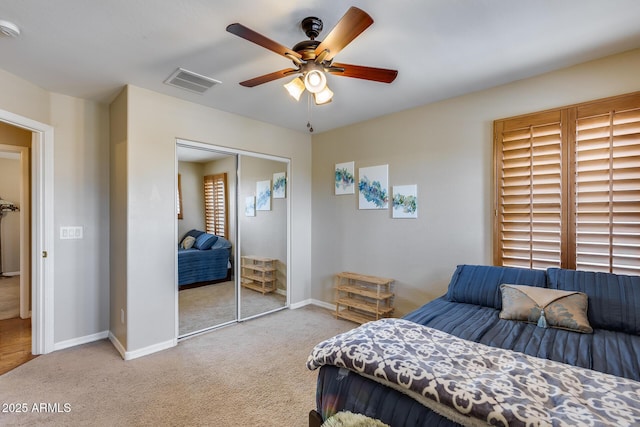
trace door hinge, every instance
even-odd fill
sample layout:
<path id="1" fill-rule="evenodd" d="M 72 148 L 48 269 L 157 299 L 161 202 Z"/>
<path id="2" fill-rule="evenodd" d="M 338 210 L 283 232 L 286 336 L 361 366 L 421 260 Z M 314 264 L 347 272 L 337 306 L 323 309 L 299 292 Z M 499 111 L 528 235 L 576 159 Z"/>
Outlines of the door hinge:
<path id="1" fill-rule="evenodd" d="M 43 251 L 42 253 L 42 257 L 45 258 L 47 258 L 48 254 L 47 251 Z"/>

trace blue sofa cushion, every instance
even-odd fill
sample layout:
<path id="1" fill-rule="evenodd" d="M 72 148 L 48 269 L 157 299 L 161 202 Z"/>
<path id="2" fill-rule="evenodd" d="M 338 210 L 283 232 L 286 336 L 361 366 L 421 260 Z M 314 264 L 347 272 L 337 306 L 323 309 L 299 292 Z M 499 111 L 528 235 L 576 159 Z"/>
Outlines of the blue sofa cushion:
<path id="1" fill-rule="evenodd" d="M 591 325 L 595 328 L 606 329 L 640 335 L 640 276 L 631 276 L 608 273 L 581 271 L 553 268 L 547 270 L 548 288 L 583 292 L 588 295 L 588 315 Z"/>
<path id="2" fill-rule="evenodd" d="M 219 237 L 208 233 L 203 233 L 197 237 L 195 242 L 193 246 L 196 249 L 202 250 L 206 250 L 210 249 L 215 244 Z"/>
<path id="3" fill-rule="evenodd" d="M 542 287 L 546 286 L 546 273 L 542 270 L 533 270 L 521 268 L 475 265 L 459 265 L 453 275 L 446 296 L 449 301 L 480 305 L 498 309 L 502 309 L 502 298 L 500 292 L 500 284 L 524 285 Z"/>

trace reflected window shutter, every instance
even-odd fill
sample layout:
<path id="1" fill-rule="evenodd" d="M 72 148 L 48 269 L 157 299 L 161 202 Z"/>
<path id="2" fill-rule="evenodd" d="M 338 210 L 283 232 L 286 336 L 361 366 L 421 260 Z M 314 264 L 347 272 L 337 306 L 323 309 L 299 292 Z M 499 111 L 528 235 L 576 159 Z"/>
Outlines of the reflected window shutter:
<path id="1" fill-rule="evenodd" d="M 177 218 L 179 219 L 183 219 L 182 204 L 181 183 L 181 176 L 182 175 L 178 174 L 177 199 L 177 204 L 176 208 L 177 210 Z"/>
<path id="2" fill-rule="evenodd" d="M 563 212 L 563 200 L 562 193 L 563 181 L 562 130 L 561 115 L 559 111 L 550 113 L 542 113 L 514 119 L 495 122 L 496 193 L 494 249 L 494 260 L 498 265 L 540 269 L 552 267 L 560 267 L 562 262 Z"/>
<path id="3" fill-rule="evenodd" d="M 206 230 L 209 233 L 228 238 L 228 220 L 227 197 L 227 186 L 226 173 L 214 175 L 208 175 L 204 177 L 205 220 Z"/>
<path id="4" fill-rule="evenodd" d="M 577 114 L 575 140 L 575 189 L 574 193 L 576 265 L 577 269 L 628 274 L 640 274 L 640 94 L 628 96 L 578 107 Z"/>

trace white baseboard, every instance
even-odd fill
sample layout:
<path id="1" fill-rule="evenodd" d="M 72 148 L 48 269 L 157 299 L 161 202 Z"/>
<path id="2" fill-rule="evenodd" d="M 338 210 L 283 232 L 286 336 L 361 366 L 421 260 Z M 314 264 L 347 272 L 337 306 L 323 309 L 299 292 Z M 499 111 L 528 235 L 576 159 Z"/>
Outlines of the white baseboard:
<path id="1" fill-rule="evenodd" d="M 98 333 L 63 341 L 54 343 L 53 351 L 56 351 L 88 343 L 108 338 L 110 332 L 106 331 L 103 331 Z"/>
<path id="2" fill-rule="evenodd" d="M 126 351 L 124 347 L 116 337 L 110 332 L 109 333 L 108 337 L 121 356 L 125 361 L 135 359 L 141 357 L 167 349 L 177 346 L 177 339 L 168 340 L 168 341 L 156 344 L 133 351 Z"/>
<path id="3" fill-rule="evenodd" d="M 308 305 L 313 305 L 321 307 L 327 309 L 331 310 L 335 310 L 335 304 L 330 303 L 315 299 L 308 299 L 297 303 L 291 304 L 290 303 L 290 308 L 292 309 L 296 309 L 301 308 Z"/>
<path id="4" fill-rule="evenodd" d="M 108 332 L 108 337 L 112 344 L 120 354 L 122 358 L 126 360 L 125 357 L 126 351 L 124 347 L 111 331 Z"/>
<path id="5" fill-rule="evenodd" d="M 178 344 L 176 339 L 172 339 L 167 341 L 149 346 L 133 351 L 126 351 L 124 359 L 126 360 L 130 360 L 134 359 L 154 353 L 174 347 Z"/>
<path id="6" fill-rule="evenodd" d="M 18 276 L 20 275 L 20 271 L 16 271 L 12 272 L 5 272 L 1 273 L 5 276 L 10 277 Z"/>

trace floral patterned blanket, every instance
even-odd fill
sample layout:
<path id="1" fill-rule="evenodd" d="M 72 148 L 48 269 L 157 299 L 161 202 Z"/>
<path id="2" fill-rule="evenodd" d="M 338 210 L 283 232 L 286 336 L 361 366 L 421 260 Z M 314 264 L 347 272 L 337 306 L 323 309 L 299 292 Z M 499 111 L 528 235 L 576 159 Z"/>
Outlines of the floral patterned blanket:
<path id="1" fill-rule="evenodd" d="M 383 319 L 371 322 L 322 342 L 315 346 L 307 362 L 307 367 L 313 371 L 323 365 L 333 365 L 351 370 L 408 394 L 437 413 L 464 425 L 531 426 L 640 426 L 640 382 L 531 356 L 516 352 L 487 346 L 462 339 L 443 332 L 402 319 Z"/>

